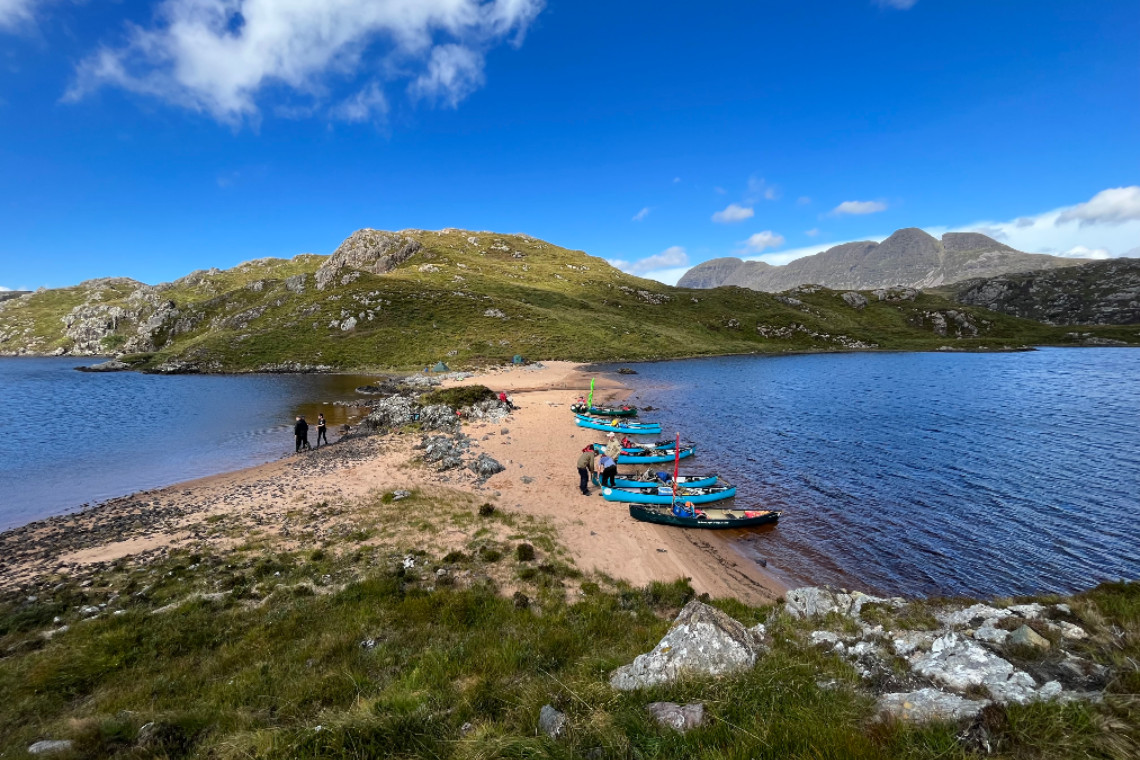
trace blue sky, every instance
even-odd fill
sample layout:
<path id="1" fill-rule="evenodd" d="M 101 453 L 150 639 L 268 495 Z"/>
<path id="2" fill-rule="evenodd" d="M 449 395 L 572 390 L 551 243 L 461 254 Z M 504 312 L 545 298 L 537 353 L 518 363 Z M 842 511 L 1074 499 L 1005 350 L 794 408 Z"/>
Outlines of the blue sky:
<path id="1" fill-rule="evenodd" d="M 210 266 L 227 267 L 256 257 L 330 252 L 356 228 L 464 228 L 527 233 L 615 261 L 628 270 L 671 281 L 687 266 L 720 255 L 749 255 L 778 263 L 834 242 L 884 237 L 897 228 L 982 229 L 1026 250 L 1106 256 L 1140 251 L 1140 8 L 1134 0 L 1097 0 L 1092 3 L 946 0 L 798 0 L 794 2 L 598 2 L 550 0 L 0 0 L 0 287 L 65 286 L 91 277 L 119 275 L 154 283 Z"/>

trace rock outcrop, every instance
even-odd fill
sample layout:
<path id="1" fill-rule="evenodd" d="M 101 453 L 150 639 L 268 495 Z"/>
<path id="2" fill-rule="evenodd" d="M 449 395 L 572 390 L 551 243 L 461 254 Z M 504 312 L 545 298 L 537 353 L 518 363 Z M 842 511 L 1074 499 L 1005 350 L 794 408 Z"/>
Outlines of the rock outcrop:
<path id="1" fill-rule="evenodd" d="M 421 249 L 422 245 L 416 239 L 397 233 L 383 232 L 371 229 L 361 229 L 349 236 L 319 268 L 315 277 L 317 288 L 322 291 L 334 282 L 351 274 L 345 274 L 346 270 L 354 270 L 379 274 L 385 274 L 405 262 Z"/>
<path id="2" fill-rule="evenodd" d="M 751 668 L 762 650 L 762 642 L 757 634 L 723 612 L 694 599 L 684 607 L 675 620 L 671 629 L 652 651 L 638 656 L 631 664 L 617 669 L 610 678 L 612 688 L 625 691 L 643 688 L 671 682 L 685 675 L 696 676 L 717 676 Z"/>
<path id="3" fill-rule="evenodd" d="M 781 292 L 806 283 L 813 283 L 840 290 L 867 290 L 897 286 L 930 288 L 978 277 L 991 277 L 1008 273 L 1076 266 L 1088 260 L 1024 253 L 977 233 L 946 233 L 940 240 L 915 227 L 897 231 L 881 243 L 866 241 L 842 244 L 815 255 L 803 257 L 782 266 L 733 258 L 712 259 L 691 269 L 677 282 L 680 287 L 705 288 L 732 285 L 770 292 Z"/>
<path id="4" fill-rule="evenodd" d="M 971 280 L 957 284 L 953 297 L 960 302 L 1054 325 L 1115 325 L 1140 324 L 1140 259 L 1111 259 L 1068 268 L 1006 275 L 985 279 Z"/>

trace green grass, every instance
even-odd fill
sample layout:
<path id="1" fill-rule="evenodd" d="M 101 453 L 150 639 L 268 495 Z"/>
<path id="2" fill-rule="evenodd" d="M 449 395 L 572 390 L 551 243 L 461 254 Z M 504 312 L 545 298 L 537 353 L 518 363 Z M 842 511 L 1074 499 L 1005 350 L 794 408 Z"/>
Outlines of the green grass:
<path id="1" fill-rule="evenodd" d="M 754 352 L 836 351 L 857 341 L 886 350 L 931 350 L 946 346 L 967 350 L 991 350 L 1035 344 L 1076 344 L 1067 334 L 1076 328 L 1051 327 L 954 303 L 934 294 L 922 294 L 915 302 L 872 302 L 862 311 L 847 306 L 835 291 L 797 292 L 798 307 L 769 294 L 738 288 L 695 290 L 674 288 L 621 273 L 602 260 L 526 237 L 451 231 L 447 233 L 411 232 L 425 247 L 401 267 L 385 275 L 364 274 L 352 282 L 317 292 L 311 275 L 302 294 L 286 289 L 284 279 L 296 274 L 314 274 L 325 257 L 311 256 L 250 262 L 225 272 L 194 274 L 163 288 L 161 295 L 177 304 L 185 332 L 173 333 L 171 323 L 159 333 L 160 349 L 139 366 L 154 366 L 173 358 L 189 361 L 206 371 L 240 371 L 285 362 L 349 369 L 415 369 L 443 359 L 455 368 L 504 363 L 519 353 L 529 359 L 630 360 Z M 9 337 L 0 350 L 35 344 L 46 349 L 65 344 L 60 317 L 83 300 L 84 287 L 38 294 L 14 310 L 0 306 L 0 329 L 29 328 L 31 337 Z M 983 327 L 978 337 L 936 336 L 923 312 L 949 309 L 967 313 Z M 1083 328 L 1079 331 L 1137 343 L 1136 328 Z M 765 337 L 758 328 L 791 328 L 785 336 Z M 357 323 L 346 331 L 339 324 L 351 315 Z M 123 324 L 119 333 L 134 332 L 133 324 Z M 466 242 L 473 235 L 479 238 L 478 247 Z"/>

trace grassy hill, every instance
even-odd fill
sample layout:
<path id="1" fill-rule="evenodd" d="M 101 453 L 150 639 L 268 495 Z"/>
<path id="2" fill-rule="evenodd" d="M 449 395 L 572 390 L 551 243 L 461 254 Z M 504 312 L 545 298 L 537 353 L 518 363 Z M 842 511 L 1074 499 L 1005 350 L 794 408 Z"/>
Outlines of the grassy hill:
<path id="1" fill-rule="evenodd" d="M 364 230 L 352 235 L 333 257 L 306 254 L 290 259 L 259 259 L 225 271 L 207 269 L 156 287 L 121 278 L 90 281 L 74 287 L 37 292 L 0 303 L 0 354 L 116 355 L 140 370 L 221 372 L 302 369 L 411 369 L 442 359 L 457 367 L 503 362 L 520 353 L 529 359 L 636 360 L 731 353 L 881 349 L 887 350 L 992 349 L 1030 344 L 1072 344 L 1083 339 L 1058 328 L 958 304 L 930 294 L 880 299 L 868 292 L 866 305 L 848 303 L 839 292 L 809 287 L 774 295 L 734 287 L 703 290 L 676 288 L 624 274 L 603 260 L 525 236 L 451 230 L 386 233 Z M 414 252 L 388 271 L 372 262 L 385 257 L 384 241 L 395 240 Z M 1135 328 L 1090 328 L 1097 337 L 1140 344 Z"/>

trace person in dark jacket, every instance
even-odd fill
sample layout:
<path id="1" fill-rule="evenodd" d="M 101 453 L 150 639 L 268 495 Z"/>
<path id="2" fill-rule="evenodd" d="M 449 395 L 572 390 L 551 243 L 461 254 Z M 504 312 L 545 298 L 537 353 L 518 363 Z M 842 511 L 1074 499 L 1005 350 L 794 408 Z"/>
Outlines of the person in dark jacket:
<path id="1" fill-rule="evenodd" d="M 318 415 L 317 430 L 318 437 L 316 444 L 318 448 L 321 444 L 322 439 L 326 445 L 328 444 L 327 433 L 327 425 L 325 417 L 322 413 Z"/>
<path id="2" fill-rule="evenodd" d="M 308 451 L 311 447 L 308 438 L 308 425 L 303 416 L 297 416 L 294 428 L 296 448 L 296 452 L 300 452 L 303 449 Z"/>
<path id="3" fill-rule="evenodd" d="M 580 490 L 583 495 L 589 495 L 589 491 L 588 486 L 591 474 L 595 470 L 596 462 L 596 454 L 591 444 L 583 449 L 577 461 L 577 468 L 580 478 Z"/>

